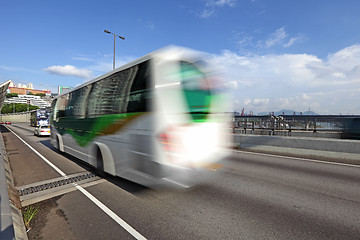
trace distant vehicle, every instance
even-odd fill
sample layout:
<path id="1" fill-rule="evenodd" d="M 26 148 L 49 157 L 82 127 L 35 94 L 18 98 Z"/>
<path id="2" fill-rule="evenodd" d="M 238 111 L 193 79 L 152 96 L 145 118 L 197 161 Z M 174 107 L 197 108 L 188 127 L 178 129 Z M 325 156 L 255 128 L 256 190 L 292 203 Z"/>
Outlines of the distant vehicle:
<path id="1" fill-rule="evenodd" d="M 86 162 L 102 171 L 148 186 L 170 185 L 174 187 L 188 187 L 197 183 L 198 178 L 202 179 L 202 173 L 210 173 L 210 165 L 226 156 L 229 152 L 225 148 L 230 142 L 230 135 L 227 131 L 229 117 L 223 112 L 230 112 L 227 99 L 227 94 L 223 91 L 220 77 L 212 64 L 197 52 L 188 49 L 173 47 L 154 52 L 81 85 L 70 91 L 54 99 L 52 107 L 53 111 L 51 118 L 51 142 L 59 151 L 68 153 Z"/>
<path id="2" fill-rule="evenodd" d="M 42 126 L 35 127 L 34 134 L 34 135 L 41 136 L 50 136 L 50 126 L 44 126 L 46 125 Z"/>
<path id="3" fill-rule="evenodd" d="M 31 111 L 30 121 L 30 125 L 34 127 L 35 127 L 39 126 L 44 125 L 48 126 L 49 125 L 49 121 L 50 111 L 49 109 L 38 109 L 32 112 Z"/>
<path id="4" fill-rule="evenodd" d="M 4 122 L 2 121 L 0 121 L 0 124 L 4 124 Z"/>
<path id="5" fill-rule="evenodd" d="M 10 125 L 11 125 L 11 121 L 6 121 L 5 124 Z"/>

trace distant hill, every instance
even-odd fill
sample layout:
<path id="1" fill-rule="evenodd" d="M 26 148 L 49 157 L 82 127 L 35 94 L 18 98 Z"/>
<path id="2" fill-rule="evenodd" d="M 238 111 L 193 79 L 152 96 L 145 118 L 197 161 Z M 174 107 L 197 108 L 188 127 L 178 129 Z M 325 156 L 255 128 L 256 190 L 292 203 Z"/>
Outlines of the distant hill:
<path id="1" fill-rule="evenodd" d="M 301 113 L 302 112 L 298 112 L 293 110 L 279 110 L 281 111 L 274 112 L 275 117 L 276 116 L 281 115 L 294 115 L 294 111 L 296 115 L 300 115 Z M 303 115 L 320 115 L 312 111 L 306 111 L 301 114 Z M 258 113 L 258 115 L 262 116 L 263 115 L 269 115 L 270 112 L 260 112 L 262 113 Z"/>

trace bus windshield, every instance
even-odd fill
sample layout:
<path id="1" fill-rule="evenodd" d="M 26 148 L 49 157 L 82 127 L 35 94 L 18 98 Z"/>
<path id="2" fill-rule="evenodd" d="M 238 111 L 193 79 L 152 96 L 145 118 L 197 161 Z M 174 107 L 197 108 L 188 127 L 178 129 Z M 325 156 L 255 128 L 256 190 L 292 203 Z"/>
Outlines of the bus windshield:
<path id="1" fill-rule="evenodd" d="M 193 64 L 188 62 L 182 61 L 180 64 L 180 69 L 181 83 L 185 96 L 186 101 L 189 109 L 189 112 L 194 122 L 195 121 L 204 121 L 206 118 L 206 116 L 209 112 L 211 101 L 211 90 L 206 76 L 198 67 Z"/>

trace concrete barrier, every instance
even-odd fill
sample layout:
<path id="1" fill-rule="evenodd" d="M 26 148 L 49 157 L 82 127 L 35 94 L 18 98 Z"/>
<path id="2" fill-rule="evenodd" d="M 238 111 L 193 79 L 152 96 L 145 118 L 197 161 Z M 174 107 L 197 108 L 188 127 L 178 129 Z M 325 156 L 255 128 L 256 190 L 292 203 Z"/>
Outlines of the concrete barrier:
<path id="1" fill-rule="evenodd" d="M 0 117 L 0 121 L 7 121 L 23 123 L 30 123 L 31 114 L 30 110 L 29 112 L 16 113 L 12 114 L 1 114 Z"/>
<path id="2" fill-rule="evenodd" d="M 15 235 L 14 230 L 12 217 L 10 207 L 10 206 L 7 183 L 5 171 L 4 162 L 2 156 L 0 158 L 0 239 L 15 239 Z M 2 144 L 0 144 L 0 148 L 2 148 Z"/>
<path id="3" fill-rule="evenodd" d="M 262 151 L 280 153 L 294 154 L 304 156 L 314 156 L 327 157 L 348 160 L 356 160 L 360 162 L 360 140 L 331 139 L 323 138 L 292 137 L 274 136 L 249 135 L 239 134 L 234 134 L 234 144 L 236 148 Z"/>
<path id="4" fill-rule="evenodd" d="M 3 141 L 2 135 L 0 133 L 0 239 L 9 239 L 26 240 L 28 239 L 21 212 L 21 205 L 17 191 L 14 185 L 8 160 Z M 1 127 L 3 130 L 4 128 L 2 125 Z"/>

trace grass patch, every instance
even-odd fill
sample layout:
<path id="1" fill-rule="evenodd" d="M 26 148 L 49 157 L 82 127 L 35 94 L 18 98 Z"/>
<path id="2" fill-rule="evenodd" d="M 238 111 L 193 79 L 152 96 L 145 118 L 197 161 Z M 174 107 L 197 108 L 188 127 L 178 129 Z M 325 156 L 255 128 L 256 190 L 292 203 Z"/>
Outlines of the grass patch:
<path id="1" fill-rule="evenodd" d="M 25 207 L 22 211 L 24 221 L 27 231 L 31 230 L 30 223 L 35 217 L 39 211 L 39 206 L 35 205 L 37 206 L 30 205 L 30 206 Z"/>

